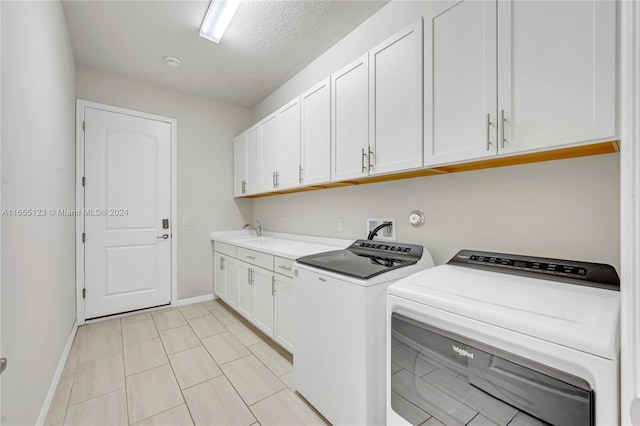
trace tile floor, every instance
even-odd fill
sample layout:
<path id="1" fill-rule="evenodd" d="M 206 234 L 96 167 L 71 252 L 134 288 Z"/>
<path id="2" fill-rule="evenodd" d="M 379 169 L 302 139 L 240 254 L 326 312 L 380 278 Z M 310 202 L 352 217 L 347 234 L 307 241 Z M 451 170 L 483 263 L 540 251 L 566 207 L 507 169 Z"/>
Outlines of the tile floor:
<path id="1" fill-rule="evenodd" d="M 327 423 L 295 391 L 292 382 L 292 357 L 222 303 L 214 300 L 93 323 L 79 328 L 44 425 L 254 425 L 298 425 Z"/>

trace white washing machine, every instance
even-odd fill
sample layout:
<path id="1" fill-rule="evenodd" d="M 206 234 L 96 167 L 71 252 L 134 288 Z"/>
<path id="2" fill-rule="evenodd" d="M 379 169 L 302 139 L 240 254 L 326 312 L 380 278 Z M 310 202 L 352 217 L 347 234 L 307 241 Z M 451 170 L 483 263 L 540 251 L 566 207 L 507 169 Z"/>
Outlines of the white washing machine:
<path id="1" fill-rule="evenodd" d="M 619 319 L 620 307 L 619 278 L 614 268 L 609 265 L 463 250 L 448 263 L 405 278 L 388 287 L 387 307 L 387 424 L 478 425 L 615 425 L 619 424 Z"/>
<path id="2" fill-rule="evenodd" d="M 297 391 L 334 425 L 380 425 L 386 422 L 385 398 L 386 382 L 386 290 L 389 285 L 399 279 L 433 266 L 433 260 L 429 252 L 421 246 L 391 242 L 359 240 L 346 249 L 311 255 L 297 260 L 294 267 L 295 328 L 294 343 L 294 381 Z"/>

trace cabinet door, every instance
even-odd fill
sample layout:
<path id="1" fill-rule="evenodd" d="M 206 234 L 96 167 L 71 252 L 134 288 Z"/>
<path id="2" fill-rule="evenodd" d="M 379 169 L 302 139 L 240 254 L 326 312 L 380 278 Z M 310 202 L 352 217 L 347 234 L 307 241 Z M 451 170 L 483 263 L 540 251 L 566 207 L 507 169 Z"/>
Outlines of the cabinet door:
<path id="1" fill-rule="evenodd" d="M 262 146 L 262 178 L 261 187 L 263 192 L 273 191 L 276 187 L 276 181 L 275 174 L 278 168 L 279 154 L 279 125 L 278 114 L 274 113 L 260 122 Z"/>
<path id="2" fill-rule="evenodd" d="M 252 267 L 253 288 L 255 299 L 255 306 L 253 318 L 253 323 L 266 334 L 270 337 L 273 337 L 273 322 L 274 310 L 273 293 L 274 287 L 273 276 L 273 272 L 259 267 Z"/>
<path id="3" fill-rule="evenodd" d="M 258 124 L 247 131 L 248 141 L 247 139 L 248 147 L 247 178 L 247 194 L 253 194 L 262 192 L 261 181 L 262 183 L 262 154 L 261 129 Z"/>
<path id="4" fill-rule="evenodd" d="M 248 133 L 246 132 L 234 138 L 234 197 L 243 196 L 247 191 L 248 150 Z"/>
<path id="5" fill-rule="evenodd" d="M 288 277 L 280 274 L 275 274 L 274 325 L 274 339 L 288 351 L 293 353 L 294 343 L 294 329 L 295 319 L 294 315 L 293 284 L 293 278 Z"/>
<path id="6" fill-rule="evenodd" d="M 497 153 L 496 115 L 497 111 L 496 55 L 497 47 L 496 1 L 484 1 L 464 0 L 425 21 L 424 42 L 424 156 L 424 165 L 428 166 L 493 156 Z"/>
<path id="7" fill-rule="evenodd" d="M 539 150 L 544 148 L 615 139 L 616 83 L 616 1 L 550 1 L 540 2 L 518 1 L 498 1 L 499 114 L 502 118 L 499 153 L 510 153 Z"/>
<path id="8" fill-rule="evenodd" d="M 300 166 L 301 138 L 301 133 L 300 98 L 296 98 L 290 102 L 279 110 L 280 130 L 279 151 L 280 155 L 276 181 L 277 189 L 283 189 L 295 187 L 300 185 L 300 176 L 299 172 Z"/>
<path id="9" fill-rule="evenodd" d="M 255 296 L 254 287 L 252 282 L 253 268 L 248 263 L 239 261 L 237 269 L 238 273 L 237 275 L 238 283 L 237 281 L 238 289 L 238 300 L 237 307 L 238 312 L 248 319 L 253 319 L 255 308 Z"/>
<path id="10" fill-rule="evenodd" d="M 214 294 L 226 301 L 226 278 L 224 260 L 224 256 L 217 252 L 214 252 Z"/>
<path id="11" fill-rule="evenodd" d="M 301 129 L 302 133 L 301 148 L 301 184 L 307 185 L 330 182 L 331 164 L 331 106 L 330 77 L 326 79 L 301 95 Z"/>
<path id="12" fill-rule="evenodd" d="M 331 76 L 332 101 L 332 181 L 339 181 L 351 178 L 358 178 L 368 175 L 368 90 L 368 54 L 366 54 Z"/>
<path id="13" fill-rule="evenodd" d="M 223 265 L 225 276 L 225 297 L 223 298 L 227 304 L 236 309 L 238 302 L 238 268 L 237 270 L 238 263 L 237 259 L 223 255 Z"/>
<path id="14" fill-rule="evenodd" d="M 422 17 L 418 22 L 396 34 L 369 52 L 370 93 L 369 102 L 369 146 L 371 153 L 371 163 L 370 174 L 384 173 L 421 167 L 423 163 L 422 112 L 423 99 L 422 95 L 423 79 L 422 68 L 423 42 Z"/>

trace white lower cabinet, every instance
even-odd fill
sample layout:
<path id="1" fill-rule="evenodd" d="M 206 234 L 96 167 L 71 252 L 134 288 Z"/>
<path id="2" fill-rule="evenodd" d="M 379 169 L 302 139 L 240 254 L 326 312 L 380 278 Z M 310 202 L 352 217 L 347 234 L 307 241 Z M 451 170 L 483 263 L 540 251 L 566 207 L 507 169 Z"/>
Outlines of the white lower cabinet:
<path id="1" fill-rule="evenodd" d="M 293 353 L 294 343 L 294 317 L 293 286 L 293 278 L 276 273 L 274 277 L 275 296 L 274 301 L 274 340 L 288 351 Z"/>
<path id="2" fill-rule="evenodd" d="M 268 336 L 273 338 L 274 310 L 274 304 L 273 299 L 274 288 L 273 271 L 256 266 L 243 261 L 238 261 L 238 302 L 237 307 L 238 312 L 253 323 L 258 328 Z"/>
<path id="3" fill-rule="evenodd" d="M 274 256 L 261 252 L 238 247 L 216 243 L 216 248 L 214 254 L 214 293 L 269 337 L 273 339 L 288 351 L 293 352 L 293 285 L 292 272 L 293 260 Z"/>
<path id="4" fill-rule="evenodd" d="M 237 305 L 238 292 L 237 261 L 236 259 L 218 252 L 214 252 L 214 263 L 215 267 L 214 272 L 214 293 L 225 301 L 229 305 L 235 308 Z"/>
<path id="5" fill-rule="evenodd" d="M 273 285 L 273 272 L 259 267 L 252 266 L 252 283 L 254 299 L 254 309 L 253 324 L 270 337 L 273 337 L 274 310 Z"/>
<path id="6" fill-rule="evenodd" d="M 294 320 L 293 281 L 293 267 L 294 261 L 290 259 L 275 256 L 274 261 L 274 340 L 291 353 L 293 353 L 294 343 Z"/>
<path id="7" fill-rule="evenodd" d="M 252 272 L 251 265 L 245 262 L 239 261 L 237 267 L 238 275 L 238 296 L 237 311 L 249 320 L 253 319 L 255 308 L 255 291 L 252 282 Z"/>

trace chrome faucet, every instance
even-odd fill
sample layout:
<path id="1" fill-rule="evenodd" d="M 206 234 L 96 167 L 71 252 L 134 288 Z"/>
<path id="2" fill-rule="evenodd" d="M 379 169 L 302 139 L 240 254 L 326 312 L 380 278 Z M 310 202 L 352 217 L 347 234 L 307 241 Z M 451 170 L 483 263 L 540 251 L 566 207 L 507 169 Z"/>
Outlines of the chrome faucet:
<path id="1" fill-rule="evenodd" d="M 252 225 L 248 224 L 244 224 L 242 227 L 242 229 L 246 229 L 255 230 L 258 237 L 261 237 L 262 235 L 262 227 L 261 223 L 257 220 L 256 219 L 257 227 L 253 227 Z"/>

